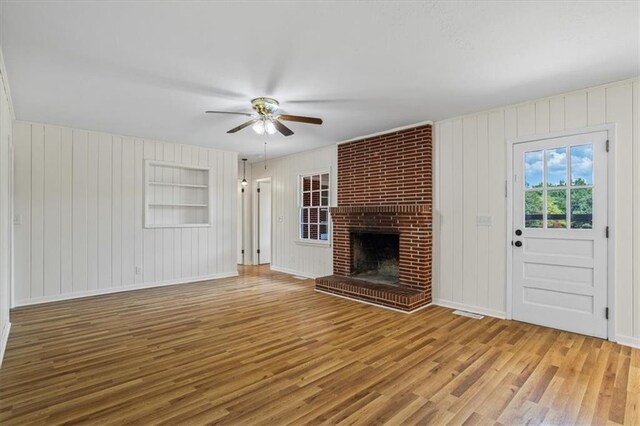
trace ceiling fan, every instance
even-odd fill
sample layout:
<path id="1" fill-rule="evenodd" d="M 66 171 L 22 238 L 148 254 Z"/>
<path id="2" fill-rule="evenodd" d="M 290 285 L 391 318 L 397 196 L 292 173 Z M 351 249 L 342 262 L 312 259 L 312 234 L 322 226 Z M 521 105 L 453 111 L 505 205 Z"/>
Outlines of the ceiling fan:
<path id="1" fill-rule="evenodd" d="M 255 113 L 232 112 L 222 111 L 206 111 L 206 113 L 225 114 L 241 115 L 251 117 L 250 120 L 226 132 L 229 133 L 235 133 L 247 127 L 251 126 L 256 133 L 261 134 L 273 134 L 279 132 L 285 136 L 289 136 L 295 133 L 280 121 L 289 121 L 303 123 L 320 125 L 324 122 L 319 118 L 283 114 L 275 115 L 279 107 L 279 102 L 272 98 L 264 97 L 260 97 L 250 100 Z"/>

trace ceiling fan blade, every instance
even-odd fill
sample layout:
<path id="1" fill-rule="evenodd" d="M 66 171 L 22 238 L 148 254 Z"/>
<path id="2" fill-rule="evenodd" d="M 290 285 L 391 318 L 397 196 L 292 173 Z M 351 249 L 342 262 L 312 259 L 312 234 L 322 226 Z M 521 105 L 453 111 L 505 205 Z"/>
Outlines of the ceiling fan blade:
<path id="1" fill-rule="evenodd" d="M 284 115 L 278 115 L 277 119 L 288 121 L 299 122 L 303 123 L 321 125 L 323 122 L 323 120 L 319 118 L 301 116 L 291 115 Z"/>
<path id="2" fill-rule="evenodd" d="M 248 113 L 236 112 L 218 111 L 205 111 L 205 113 L 224 114 L 242 115 L 245 116 L 252 116 L 253 114 Z"/>
<path id="3" fill-rule="evenodd" d="M 256 119 L 252 119 L 226 132 L 229 133 L 235 133 L 253 124 L 259 120 Z"/>
<path id="4" fill-rule="evenodd" d="M 285 136 L 289 136 L 293 134 L 294 134 L 294 132 L 286 126 L 276 119 L 272 120 L 272 121 L 274 125 L 279 132 Z"/>

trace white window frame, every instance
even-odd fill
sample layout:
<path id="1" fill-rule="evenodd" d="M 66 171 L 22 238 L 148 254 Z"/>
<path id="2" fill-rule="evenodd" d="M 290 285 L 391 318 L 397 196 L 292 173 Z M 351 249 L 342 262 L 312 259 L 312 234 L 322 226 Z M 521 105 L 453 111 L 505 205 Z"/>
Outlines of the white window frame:
<path id="1" fill-rule="evenodd" d="M 296 243 L 301 245 L 322 246 L 327 247 L 331 246 L 332 236 L 332 227 L 330 211 L 333 190 L 332 186 L 331 171 L 328 169 L 322 169 L 308 172 L 302 172 L 297 175 L 297 182 L 296 189 L 297 193 L 296 220 Z M 322 175 L 324 174 L 328 175 L 328 203 L 326 207 L 327 209 L 327 240 L 318 240 L 301 238 L 301 229 L 302 225 L 301 220 L 301 213 L 303 197 L 303 188 L 302 186 L 303 178 L 316 175 Z M 324 208 L 324 206 L 317 206 L 320 208 Z"/>

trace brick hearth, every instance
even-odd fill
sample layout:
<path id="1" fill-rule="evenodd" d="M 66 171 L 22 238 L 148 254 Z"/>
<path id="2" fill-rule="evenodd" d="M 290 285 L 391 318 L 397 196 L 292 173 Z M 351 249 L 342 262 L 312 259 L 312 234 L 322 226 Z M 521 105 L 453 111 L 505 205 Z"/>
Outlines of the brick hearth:
<path id="1" fill-rule="evenodd" d="M 331 208 L 333 235 L 333 275 L 316 279 L 316 289 L 406 311 L 411 311 L 431 302 L 432 238 L 432 160 L 431 125 L 414 128 L 340 145 L 338 149 L 338 207 Z M 400 242 L 399 259 L 399 280 L 397 286 L 374 283 L 352 277 L 352 251 L 350 233 L 364 231 L 398 233 Z"/>

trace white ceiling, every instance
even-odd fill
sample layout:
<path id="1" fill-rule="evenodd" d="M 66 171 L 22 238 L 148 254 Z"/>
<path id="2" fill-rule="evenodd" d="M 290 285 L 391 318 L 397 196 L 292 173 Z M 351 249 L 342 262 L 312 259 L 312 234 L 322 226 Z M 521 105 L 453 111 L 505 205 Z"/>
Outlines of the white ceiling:
<path id="1" fill-rule="evenodd" d="M 225 131 L 243 122 L 244 117 L 204 115 L 205 109 L 248 111 L 251 97 L 274 96 L 287 113 L 323 117 L 323 127 L 290 123 L 296 134 L 287 138 L 280 135 L 269 137 L 268 156 L 278 156 L 330 144 L 353 137 L 426 120 L 436 120 L 639 75 L 639 3 L 634 1 L 532 2 L 228 2 L 49 2 L 1 1 L 0 35 L 17 118 L 237 151 L 255 160 L 262 151 L 264 139 L 248 129 L 230 136 Z"/>

